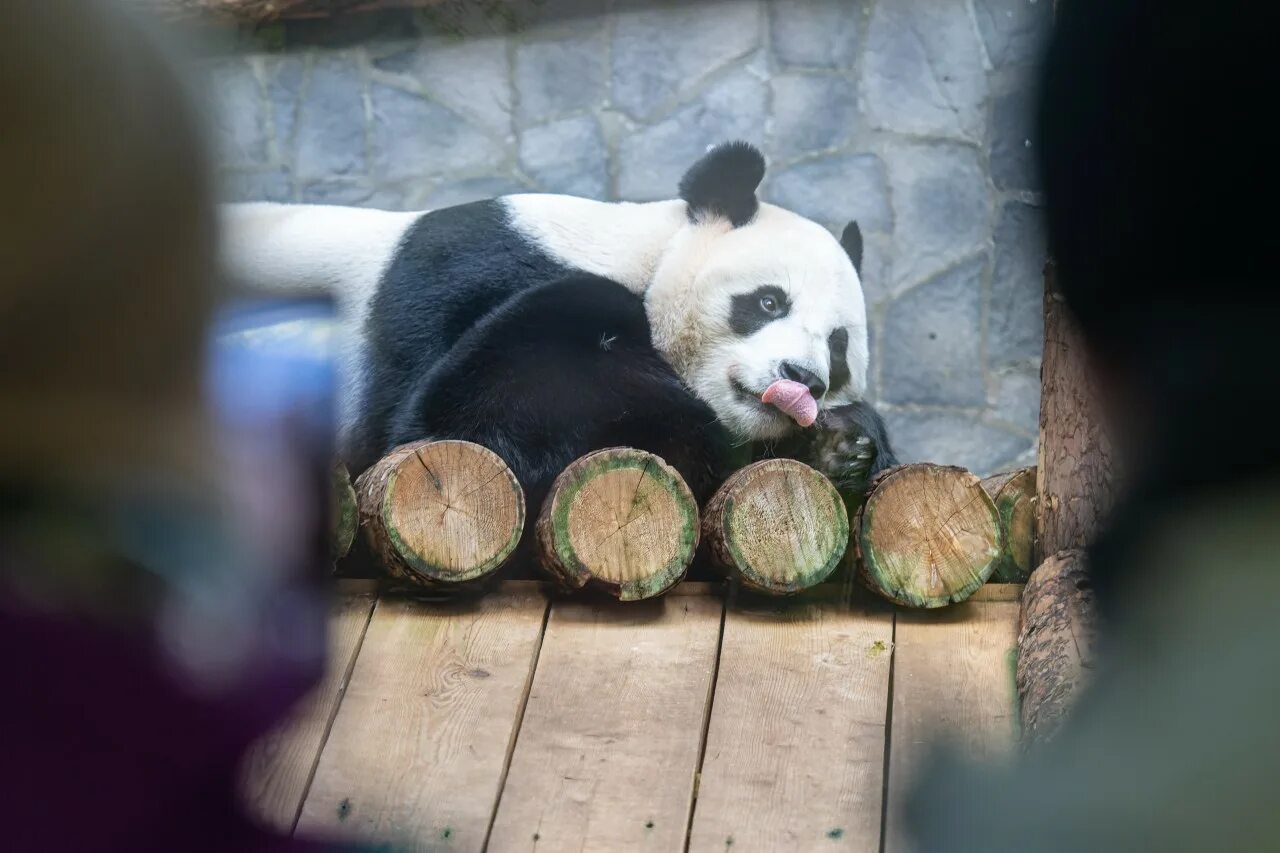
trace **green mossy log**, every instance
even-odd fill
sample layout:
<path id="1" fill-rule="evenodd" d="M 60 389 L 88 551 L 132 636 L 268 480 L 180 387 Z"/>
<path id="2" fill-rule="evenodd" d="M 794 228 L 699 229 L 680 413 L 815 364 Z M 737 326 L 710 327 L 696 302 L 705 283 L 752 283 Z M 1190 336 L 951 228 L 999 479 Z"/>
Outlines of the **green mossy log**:
<path id="1" fill-rule="evenodd" d="M 611 448 L 589 454 L 573 462 L 554 482 L 536 524 L 539 559 L 544 570 L 563 587 L 572 590 L 594 587 L 624 601 L 649 599 L 661 595 L 684 578 L 699 541 L 698 508 L 689 487 L 675 470 L 654 454 L 627 448 Z"/>
<path id="2" fill-rule="evenodd" d="M 1000 518 L 1002 537 L 1001 556 L 991 577 L 991 583 L 1025 583 L 1032 571 L 1035 533 L 1036 471 L 1033 466 L 988 477 L 982 481 L 983 487 L 994 503 Z"/>
<path id="3" fill-rule="evenodd" d="M 813 468 L 792 459 L 773 459 L 757 462 L 741 470 L 728 479 L 709 502 L 703 517 L 703 537 L 713 563 L 732 578 L 739 578 L 745 587 L 768 594 L 785 595 L 796 593 L 825 581 L 839 564 L 849 542 L 849 520 L 843 499 L 829 480 Z"/>
<path id="4" fill-rule="evenodd" d="M 356 487 L 362 523 L 371 549 L 389 576 L 412 583 L 432 587 L 478 582 L 492 575 L 510 558 L 520 539 L 525 523 L 524 495 L 513 473 L 498 456 L 482 446 L 462 441 L 428 441 L 399 446 L 358 478 Z"/>
<path id="5" fill-rule="evenodd" d="M 330 554 L 332 561 L 336 563 L 349 553 L 358 527 L 359 515 L 357 500 L 348 470 L 342 462 L 336 462 L 332 469 L 331 487 Z"/>
<path id="6" fill-rule="evenodd" d="M 866 587 L 894 603 L 915 608 L 936 608 L 967 599 L 989 579 L 1001 555 L 1000 521 L 996 508 L 977 477 L 962 468 L 922 463 L 894 467 L 880 474 L 871 483 L 866 500 L 854 523 L 858 578 Z"/>

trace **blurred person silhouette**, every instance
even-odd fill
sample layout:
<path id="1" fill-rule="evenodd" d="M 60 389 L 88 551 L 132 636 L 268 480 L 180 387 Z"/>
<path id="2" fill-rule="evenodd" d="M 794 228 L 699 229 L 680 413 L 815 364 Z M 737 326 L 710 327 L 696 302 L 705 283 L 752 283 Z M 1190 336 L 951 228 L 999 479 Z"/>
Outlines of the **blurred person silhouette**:
<path id="1" fill-rule="evenodd" d="M 1049 240 L 1062 291 L 1083 332 L 1127 482 L 1122 502 L 1088 555 L 1103 624 L 1092 682 L 1055 738 L 1003 768 L 971 766 L 944 749 L 924 771 L 907 811 L 907 825 L 921 851 L 997 851 L 1276 850 L 1280 845 L 1280 626 L 1273 607 L 1280 598 L 1280 432 L 1274 423 L 1275 335 L 1280 299 L 1272 257 L 1276 171 L 1272 134 L 1262 130 L 1280 81 L 1269 56 L 1271 31 L 1256 4 L 1120 0 L 1062 0 L 1044 69 L 1037 124 Z"/>
<path id="2" fill-rule="evenodd" d="M 283 718 L 321 675 L 325 648 L 326 502 L 298 500 L 298 494 L 326 494 L 332 422 L 326 362 L 280 353 L 214 347 L 215 321 L 223 307 L 214 261 L 215 219 L 198 118 L 171 61 L 139 25 L 99 0 L 15 0 L 0 27 L 1 170 L 5 194 L 0 235 L 0 648 L 6 649 L 4 701 L 0 701 L 0 799 L 7 809 L 0 844 L 5 850 L 270 850 L 321 849 L 256 826 L 237 801 L 238 764 L 250 743 Z"/>

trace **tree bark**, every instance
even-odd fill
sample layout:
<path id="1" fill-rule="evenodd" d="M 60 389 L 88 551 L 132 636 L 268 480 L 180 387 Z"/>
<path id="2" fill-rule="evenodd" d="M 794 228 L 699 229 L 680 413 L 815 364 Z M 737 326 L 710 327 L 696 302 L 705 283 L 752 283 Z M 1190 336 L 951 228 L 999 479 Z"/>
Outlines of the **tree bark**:
<path id="1" fill-rule="evenodd" d="M 1016 674 L 1024 745 L 1051 739 L 1085 681 L 1092 664 L 1092 651 L 1096 630 L 1096 620 L 1093 593 L 1087 577 L 1083 552 L 1069 549 L 1050 558 L 1032 573 L 1023 593 Z"/>
<path id="2" fill-rule="evenodd" d="M 934 608 L 965 600 L 989 579 L 1001 555 L 1000 522 L 995 506 L 976 476 L 962 468 L 920 463 L 895 467 L 881 473 L 872 483 L 866 500 L 856 518 L 854 529 L 859 580 L 868 588 L 895 603 L 916 608 Z"/>
<path id="3" fill-rule="evenodd" d="M 1042 392 L 1038 476 L 1037 480 L 1035 568 L 1024 591 L 1018 666 L 1024 740 L 1029 743 L 1050 738 L 1071 705 L 1088 673 L 1096 617 L 1082 550 L 1094 540 L 1114 501 L 1111 447 L 1102 425 L 1098 398 L 1091 380 L 1085 343 L 1057 285 L 1056 267 L 1051 259 L 1045 265 L 1045 343 L 1042 367 Z"/>
<path id="4" fill-rule="evenodd" d="M 755 463 L 730 476 L 709 502 L 703 516 L 703 536 L 713 563 L 730 577 L 739 577 L 746 588 L 777 595 L 793 594 L 825 581 L 838 566 L 850 540 L 848 515 L 841 495 L 827 478 L 805 464 L 791 459 L 772 459 Z"/>
<path id="5" fill-rule="evenodd" d="M 356 485 L 361 517 L 370 547 L 389 576 L 415 584 L 434 587 L 478 582 L 494 574 L 508 560 L 520 539 L 526 517 L 523 493 L 512 472 L 500 458 L 482 446 L 462 441 L 427 441 L 405 445 L 395 449 L 358 478 Z"/>
<path id="6" fill-rule="evenodd" d="M 1036 564 L 1061 551 L 1086 547 L 1097 534 L 1100 521 L 1111 508 L 1111 449 L 1101 424 L 1097 398 L 1091 384 L 1083 340 L 1057 286 L 1055 266 L 1051 260 L 1045 266 L 1045 342 L 1042 366 L 1042 385 L 1037 488 L 1037 546 L 1033 559 Z"/>
<path id="7" fill-rule="evenodd" d="M 537 521 L 536 532 L 540 564 L 561 586 L 574 591 L 590 586 L 624 601 L 649 599 L 661 595 L 684 578 L 699 541 L 698 508 L 691 491 L 676 470 L 651 453 L 627 448 L 611 448 L 589 454 L 572 463 L 554 482 Z"/>
<path id="8" fill-rule="evenodd" d="M 1036 472 L 1034 468 L 1025 468 L 994 475 L 983 480 L 982 485 L 995 504 L 1000 519 L 1002 539 L 1001 554 L 991 578 L 995 583 L 1025 583 L 1035 565 L 1032 563 L 1035 537 Z"/>

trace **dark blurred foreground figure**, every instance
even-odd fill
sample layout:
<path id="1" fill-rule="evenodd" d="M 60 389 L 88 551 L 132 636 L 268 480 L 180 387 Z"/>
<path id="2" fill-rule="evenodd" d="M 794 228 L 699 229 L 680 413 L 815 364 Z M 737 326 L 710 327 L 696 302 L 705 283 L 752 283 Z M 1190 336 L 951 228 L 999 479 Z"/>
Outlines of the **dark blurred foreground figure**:
<path id="1" fill-rule="evenodd" d="M 0 138 L 0 473 L 0 648 L 5 649 L 4 698 L 0 703 L 0 798 L 8 815 L 0 826 L 0 849 L 16 851 L 263 851 L 313 848 L 254 826 L 236 799 L 237 766 L 249 744 L 284 716 L 317 680 L 324 665 L 324 509 L 282 499 L 272 487 L 319 495 L 328 462 L 322 376 L 288 372 L 280 360 L 223 358 L 206 367 L 206 347 L 216 301 L 213 212 L 196 121 L 177 80 L 151 39 L 97 0 L 10 0 L 0 32 L 0 101 L 5 107 Z"/>
<path id="2" fill-rule="evenodd" d="M 1050 239 L 1062 289 L 1086 336 L 1128 481 L 1128 494 L 1090 557 L 1105 630 L 1093 683 L 1053 742 L 1024 755 L 1012 769 L 973 768 L 943 756 L 925 772 L 907 819 L 921 850 L 1005 851 L 1280 850 L 1280 547 L 1280 432 L 1275 421 L 1275 348 L 1280 299 L 1273 256 L 1277 157 L 1268 131 L 1278 83 L 1270 35 L 1255 4 L 1062 0 L 1046 67 L 1038 123 Z"/>

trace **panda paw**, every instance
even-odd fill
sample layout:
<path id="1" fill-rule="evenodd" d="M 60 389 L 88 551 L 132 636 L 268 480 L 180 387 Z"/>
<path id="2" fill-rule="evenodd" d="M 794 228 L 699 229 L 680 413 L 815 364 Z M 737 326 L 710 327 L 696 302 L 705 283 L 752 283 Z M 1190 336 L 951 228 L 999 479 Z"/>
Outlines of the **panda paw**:
<path id="1" fill-rule="evenodd" d="M 817 469 L 830 479 L 841 493 L 851 496 L 861 496 L 866 490 L 877 455 L 877 449 L 871 438 L 855 433 L 835 434 L 831 440 L 820 452 L 815 460 Z"/>
<path id="2" fill-rule="evenodd" d="M 855 404 L 824 410 L 814 428 L 802 430 L 769 446 L 766 455 L 796 459 L 816 469 L 830 479 L 849 503 L 858 503 L 864 495 L 871 479 L 881 471 L 898 463 L 891 448 L 880 416 L 868 404 Z"/>

